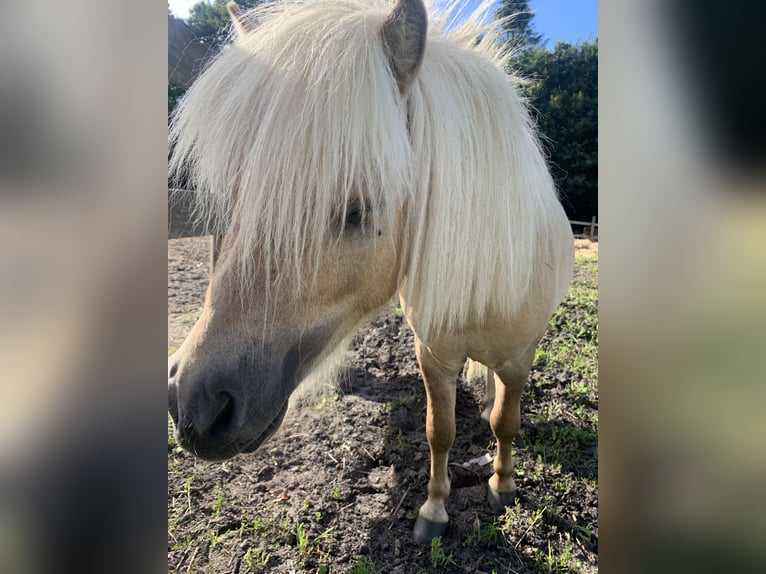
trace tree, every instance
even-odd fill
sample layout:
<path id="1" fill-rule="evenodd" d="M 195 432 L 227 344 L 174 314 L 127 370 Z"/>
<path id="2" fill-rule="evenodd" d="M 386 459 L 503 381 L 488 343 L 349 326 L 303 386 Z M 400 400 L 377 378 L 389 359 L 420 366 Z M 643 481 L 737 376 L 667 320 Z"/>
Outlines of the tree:
<path id="1" fill-rule="evenodd" d="M 186 33 L 192 38 L 196 38 L 195 42 L 202 44 L 210 55 L 214 54 L 221 50 L 229 38 L 230 26 L 230 19 L 226 7 L 227 0 L 203 0 L 198 2 L 191 8 L 189 17 L 185 21 L 175 19 L 168 7 L 169 21 L 169 36 L 172 31 L 171 24 L 177 24 L 184 21 Z M 175 85 L 168 83 L 168 114 L 171 113 L 185 93 L 185 86 Z M 239 0 L 238 3 L 242 9 L 249 9 L 264 0 Z M 185 42 L 190 41 L 184 38 L 182 46 L 186 46 Z"/>
<path id="2" fill-rule="evenodd" d="M 597 154 L 598 98 L 597 83 L 598 77 L 598 40 L 575 45 L 561 42 L 557 43 L 553 50 L 534 48 L 520 51 L 513 63 L 516 72 L 531 82 L 521 89 L 530 101 L 539 129 L 543 135 L 552 173 L 562 196 L 562 202 L 571 219 L 587 220 L 598 212 L 597 195 L 598 158 Z"/>
<path id="3" fill-rule="evenodd" d="M 532 22 L 534 14 L 530 9 L 528 0 L 501 0 L 500 5 L 495 13 L 498 18 L 507 18 L 502 25 L 502 32 L 501 36 L 505 43 L 510 43 L 515 49 L 519 49 L 540 46 L 543 44 L 543 36 L 535 32 Z"/>
<path id="4" fill-rule="evenodd" d="M 187 23 L 197 37 L 218 51 L 228 40 L 231 20 L 226 8 L 227 0 L 203 0 L 192 6 Z M 251 8 L 265 0 L 236 0 L 240 7 L 244 10 Z"/>

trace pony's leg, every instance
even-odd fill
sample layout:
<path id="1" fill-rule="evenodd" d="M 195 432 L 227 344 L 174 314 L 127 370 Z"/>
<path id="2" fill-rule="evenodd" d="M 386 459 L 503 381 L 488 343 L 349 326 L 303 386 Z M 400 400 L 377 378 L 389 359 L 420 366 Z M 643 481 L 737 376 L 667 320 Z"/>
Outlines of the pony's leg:
<path id="1" fill-rule="evenodd" d="M 489 367 L 485 367 L 485 376 L 484 380 L 485 384 L 485 389 L 483 398 L 481 402 L 482 411 L 481 414 L 481 418 L 489 422 L 496 396 L 496 384 L 494 371 L 492 371 Z"/>
<path id="2" fill-rule="evenodd" d="M 515 364 L 497 372 L 497 378 L 500 382 L 496 386 L 496 396 L 490 419 L 490 424 L 497 441 L 497 453 L 494 460 L 494 473 L 489 480 L 488 500 L 495 513 L 502 513 L 505 507 L 513 504 L 516 494 L 516 486 L 512 476 L 514 468 L 511 453 L 512 442 L 519 430 L 521 421 L 520 410 L 520 399 L 525 386 L 529 371 L 531 360 L 521 362 L 522 366 Z"/>
<path id="3" fill-rule="evenodd" d="M 414 541 L 419 544 L 429 544 L 434 537 L 443 535 L 446 530 L 448 519 L 445 504 L 450 491 L 450 483 L 448 473 L 448 454 L 455 438 L 455 409 L 457 377 L 465 361 L 465 356 L 453 361 L 445 362 L 434 357 L 430 350 L 416 338 L 415 348 L 425 386 L 427 402 L 426 434 L 430 450 L 431 461 L 427 500 L 420 508 L 414 529 Z"/>

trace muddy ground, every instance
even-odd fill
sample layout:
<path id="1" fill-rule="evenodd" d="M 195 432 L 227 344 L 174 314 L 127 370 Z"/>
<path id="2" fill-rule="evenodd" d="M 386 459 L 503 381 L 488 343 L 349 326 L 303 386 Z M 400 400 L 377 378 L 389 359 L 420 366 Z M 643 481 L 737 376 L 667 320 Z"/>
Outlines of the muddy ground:
<path id="1" fill-rule="evenodd" d="M 168 570 L 173 573 L 320 572 L 386 573 L 453 572 L 597 572 L 598 531 L 597 516 L 597 248 L 582 241 L 572 289 L 542 343 L 522 404 L 522 426 L 514 449 L 519 500 L 500 517 L 494 517 L 485 501 L 494 443 L 488 424 L 479 418 L 481 389 L 460 379 L 457 400 L 457 438 L 451 454 L 452 492 L 449 501 L 450 529 L 441 541 L 426 548 L 411 543 L 411 531 L 418 508 L 425 499 L 429 459 L 424 431 L 425 399 L 409 331 L 393 304 L 360 332 L 347 356 L 347 368 L 338 386 L 310 405 L 287 415 L 281 431 L 256 453 L 241 456 L 222 464 L 199 461 L 168 442 Z M 168 353 L 178 347 L 200 312 L 208 277 L 208 240 L 187 239 L 168 242 Z"/>

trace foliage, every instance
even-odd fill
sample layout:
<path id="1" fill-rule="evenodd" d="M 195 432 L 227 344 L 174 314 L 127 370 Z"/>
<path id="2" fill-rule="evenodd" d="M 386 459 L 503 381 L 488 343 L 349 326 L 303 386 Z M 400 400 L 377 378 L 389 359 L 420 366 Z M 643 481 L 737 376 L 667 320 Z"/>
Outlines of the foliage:
<path id="1" fill-rule="evenodd" d="M 532 22 L 534 14 L 530 9 L 528 0 L 501 0 L 500 5 L 496 12 L 498 18 L 512 17 L 504 21 L 502 28 L 502 37 L 505 42 L 510 42 L 514 48 L 525 48 L 534 47 L 542 45 L 544 40 L 542 35 L 535 32 Z"/>
<path id="2" fill-rule="evenodd" d="M 185 21 L 193 33 L 202 43 L 208 45 L 213 52 L 221 50 L 229 38 L 231 20 L 226 8 L 227 0 L 201 0 L 191 7 L 189 16 Z M 186 90 L 168 84 L 168 115 L 173 110 Z M 264 0 L 236 0 L 240 7 L 244 10 L 251 8 Z M 167 13 L 171 13 L 170 8 Z"/>
<path id="3" fill-rule="evenodd" d="M 218 50 L 225 44 L 229 36 L 231 20 L 226 8 L 227 0 L 202 0 L 191 7 L 189 18 L 185 20 L 196 36 L 211 46 Z M 242 11 L 253 7 L 264 0 L 236 0 Z"/>
<path id="4" fill-rule="evenodd" d="M 598 41 L 579 44 L 558 42 L 552 51 L 542 48 L 532 48 L 519 52 L 513 60 L 514 71 L 531 82 L 521 88 L 531 104 L 539 129 L 545 138 L 545 146 L 554 179 L 562 195 L 562 201 L 570 219 L 587 220 L 597 213 L 597 183 L 598 165 L 597 150 L 598 116 Z"/>

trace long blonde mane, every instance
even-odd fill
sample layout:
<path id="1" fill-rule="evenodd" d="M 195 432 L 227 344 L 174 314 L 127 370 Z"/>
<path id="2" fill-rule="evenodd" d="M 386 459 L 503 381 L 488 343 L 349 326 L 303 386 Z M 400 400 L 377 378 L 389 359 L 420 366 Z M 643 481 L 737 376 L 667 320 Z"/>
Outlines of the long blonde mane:
<path id="1" fill-rule="evenodd" d="M 513 317 L 533 287 L 536 269 L 548 256 L 538 252 L 559 203 L 525 106 L 514 90 L 515 80 L 505 73 L 507 57 L 496 38 L 497 22 L 491 21 L 492 2 L 486 2 L 458 26 L 448 26 L 459 5 L 429 10 L 429 30 L 423 64 L 405 100 L 400 95 L 381 41 L 381 28 L 391 8 L 390 0 L 288 0 L 255 8 L 245 16 L 258 27 L 223 51 L 193 85 L 174 115 L 170 137 L 174 152 L 170 169 L 188 171 L 193 187 L 216 198 L 206 212 L 211 221 L 234 226 L 242 280 L 246 285 L 256 259 L 267 271 L 272 285 L 287 277 L 306 278 L 306 266 L 315 268 L 323 250 L 341 234 L 346 211 L 362 204 L 367 225 L 391 234 L 396 218 L 406 217 L 405 237 L 390 237 L 403 251 L 400 277 L 409 304 L 416 312 L 422 337 L 439 330 L 458 328 L 472 317 L 484 317 L 488 312 Z"/>

